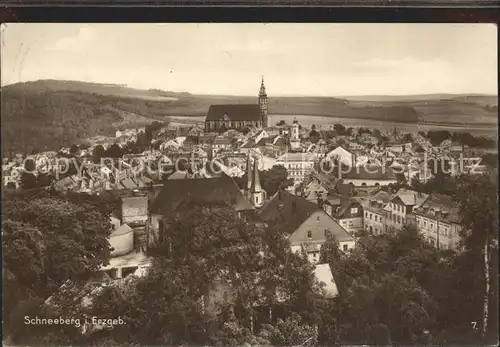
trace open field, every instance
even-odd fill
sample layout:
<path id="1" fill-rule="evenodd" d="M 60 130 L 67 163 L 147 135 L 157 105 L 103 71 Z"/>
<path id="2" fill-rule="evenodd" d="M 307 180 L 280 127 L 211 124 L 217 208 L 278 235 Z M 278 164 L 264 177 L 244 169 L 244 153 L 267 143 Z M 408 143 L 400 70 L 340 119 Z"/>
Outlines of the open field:
<path id="1" fill-rule="evenodd" d="M 111 135 L 117 128 L 136 127 L 157 120 L 167 120 L 181 122 L 202 122 L 211 104 L 226 104 L 257 103 L 257 97 L 243 96 L 196 95 L 155 90 L 139 90 L 117 85 L 108 85 L 70 81 L 45 80 L 11 85 L 2 88 L 2 136 L 3 148 L 15 151 L 28 152 L 34 149 L 47 150 L 71 145 L 79 140 L 99 135 Z M 453 95 L 393 97 L 350 97 L 346 99 L 331 97 L 275 97 L 269 95 L 270 124 L 274 124 L 282 119 L 291 122 L 295 115 L 303 125 L 326 125 L 341 123 L 347 126 L 361 126 L 378 127 L 382 129 L 398 127 L 402 130 L 414 131 L 419 126 L 422 131 L 441 128 L 485 134 L 497 133 L 498 113 L 497 96 L 479 95 Z"/>

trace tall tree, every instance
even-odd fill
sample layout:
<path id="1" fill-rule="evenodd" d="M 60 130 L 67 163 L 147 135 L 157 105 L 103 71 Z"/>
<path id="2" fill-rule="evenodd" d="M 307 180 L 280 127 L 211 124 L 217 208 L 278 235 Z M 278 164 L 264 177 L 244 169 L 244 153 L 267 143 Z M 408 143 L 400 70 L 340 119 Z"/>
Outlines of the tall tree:
<path id="1" fill-rule="evenodd" d="M 482 254 L 483 260 L 484 281 L 483 308 L 481 327 L 482 333 L 484 337 L 488 332 L 489 313 L 491 294 L 490 290 L 491 284 L 491 272 L 492 266 L 491 259 L 495 257 L 498 252 L 498 203 L 497 186 L 488 175 L 465 175 L 460 178 L 456 192 L 455 198 L 460 205 L 460 213 L 463 217 L 462 222 L 462 234 L 465 248 L 476 254 Z"/>
<path id="2" fill-rule="evenodd" d="M 107 157 L 112 158 L 121 158 L 123 155 L 123 151 L 121 147 L 117 144 L 115 143 L 106 150 L 104 155 Z"/>
<path id="3" fill-rule="evenodd" d="M 93 159 L 94 163 L 99 163 L 104 156 L 105 156 L 105 150 L 103 146 L 102 145 L 98 145 L 94 147 L 92 152 L 93 154 Z"/>
<path id="4" fill-rule="evenodd" d="M 87 204 L 77 205 L 59 197 L 42 197 L 28 200 L 20 199 L 10 199 L 4 206 L 4 214 L 5 218 L 24 223 L 28 223 L 39 230 L 42 234 L 46 249 L 44 267 L 44 275 L 48 281 L 57 286 L 67 279 L 85 276 L 99 269 L 101 265 L 106 265 L 110 255 L 109 243 L 108 238 L 111 232 L 111 225 L 108 216 L 104 214 L 95 207 Z"/>
<path id="5" fill-rule="evenodd" d="M 344 126 L 341 124 L 335 124 L 334 126 L 334 130 L 336 131 L 338 135 L 344 135 L 346 130 L 345 126 Z"/>

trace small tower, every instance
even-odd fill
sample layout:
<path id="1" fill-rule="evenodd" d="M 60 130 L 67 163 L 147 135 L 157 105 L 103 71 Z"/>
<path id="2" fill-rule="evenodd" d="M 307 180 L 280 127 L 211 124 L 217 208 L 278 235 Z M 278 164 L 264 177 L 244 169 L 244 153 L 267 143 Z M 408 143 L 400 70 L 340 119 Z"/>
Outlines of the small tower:
<path id="1" fill-rule="evenodd" d="M 262 78 L 261 83 L 258 100 L 260 109 L 260 114 L 262 125 L 264 128 L 268 126 L 268 115 L 267 96 L 266 89 L 264 83 L 264 79 L 262 75 Z"/>
<path id="2" fill-rule="evenodd" d="M 257 208 L 262 207 L 266 199 L 266 193 L 262 188 L 260 182 L 260 180 L 258 168 L 258 158 L 254 158 L 253 173 L 253 178 L 251 183 L 250 196 L 251 203 Z"/>
<path id="3" fill-rule="evenodd" d="M 293 150 L 295 151 L 300 149 L 300 142 L 301 144 L 299 133 L 299 125 L 297 120 L 295 118 L 292 125 L 290 141 L 291 150 Z"/>
<path id="4" fill-rule="evenodd" d="M 252 185 L 252 168 L 251 163 L 250 154 L 248 154 L 247 159 L 246 170 L 247 168 L 247 183 L 246 192 L 249 197 L 250 193 Z"/>

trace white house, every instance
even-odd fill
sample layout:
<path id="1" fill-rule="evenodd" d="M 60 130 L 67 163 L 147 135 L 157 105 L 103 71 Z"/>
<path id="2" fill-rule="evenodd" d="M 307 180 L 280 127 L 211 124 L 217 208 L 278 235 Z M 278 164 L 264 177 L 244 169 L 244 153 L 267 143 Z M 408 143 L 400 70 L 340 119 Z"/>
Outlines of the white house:
<path id="1" fill-rule="evenodd" d="M 342 251 L 346 251 L 354 247 L 355 243 L 354 237 L 350 234 L 337 222 L 315 203 L 309 201 L 286 191 L 278 191 L 258 212 L 261 219 L 267 223 L 271 223 L 287 234 L 293 252 L 306 251 L 309 262 L 316 263 L 319 261 L 319 256 L 321 247 L 327 239 L 327 235 L 332 235 L 337 240 Z"/>
<path id="2" fill-rule="evenodd" d="M 310 153 L 285 153 L 276 160 L 276 165 L 280 165 L 284 166 L 287 170 L 288 174 L 288 178 L 293 179 L 296 185 L 301 182 L 313 171 L 315 160 L 315 156 Z"/>
<path id="3" fill-rule="evenodd" d="M 326 159 L 328 160 L 337 159 L 342 165 L 350 167 L 354 165 L 355 161 L 355 155 L 341 146 L 339 146 L 333 150 L 328 153 L 327 152 Z"/>

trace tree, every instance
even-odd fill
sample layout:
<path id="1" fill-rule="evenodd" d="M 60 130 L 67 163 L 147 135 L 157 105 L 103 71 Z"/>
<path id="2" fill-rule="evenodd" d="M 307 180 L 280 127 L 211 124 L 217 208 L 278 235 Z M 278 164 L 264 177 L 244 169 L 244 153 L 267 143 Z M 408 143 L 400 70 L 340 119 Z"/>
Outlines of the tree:
<path id="1" fill-rule="evenodd" d="M 403 141 L 406 142 L 411 142 L 413 141 L 413 137 L 411 133 L 405 133 L 403 136 Z"/>
<path id="2" fill-rule="evenodd" d="M 222 124 L 217 130 L 219 134 L 225 133 L 228 130 L 226 126 L 224 125 L 226 124 Z"/>
<path id="3" fill-rule="evenodd" d="M 497 169 L 498 167 L 498 156 L 497 154 L 487 153 L 489 154 L 484 154 L 481 158 L 483 163 L 492 168 Z"/>
<path id="4" fill-rule="evenodd" d="M 37 186 L 40 187 L 46 187 L 51 185 L 54 181 L 54 176 L 48 173 L 40 172 L 37 178 Z"/>
<path id="5" fill-rule="evenodd" d="M 262 188 L 266 191 L 268 197 L 272 196 L 280 189 L 285 189 L 293 185 L 293 180 L 288 178 L 288 173 L 285 167 L 280 165 L 274 165 L 271 169 L 259 171 L 259 176 Z M 248 180 L 248 176 L 246 172 L 241 178 L 235 179 L 235 181 L 241 189 L 246 189 L 246 185 Z"/>
<path id="6" fill-rule="evenodd" d="M 2 247 L 4 263 L 3 272 L 3 285 L 4 290 L 3 295 L 7 300 L 4 300 L 4 317 L 8 318 L 13 311 L 15 306 L 19 301 L 24 300 L 38 292 L 39 292 L 43 274 L 46 255 L 45 246 L 42 234 L 38 229 L 29 224 L 26 224 L 8 219 L 4 222 L 3 229 L 3 242 Z M 9 324 L 7 328 L 13 328 Z"/>
<path id="7" fill-rule="evenodd" d="M 241 131 L 244 135 L 248 134 L 251 130 L 249 127 L 244 127 Z"/>
<path id="8" fill-rule="evenodd" d="M 339 244 L 335 237 L 330 233 L 328 233 L 327 238 L 325 242 L 322 246 L 320 252 L 320 264 L 327 263 L 330 265 L 331 269 L 335 269 L 337 267 L 341 257 L 340 249 Z"/>
<path id="9" fill-rule="evenodd" d="M 33 189 L 38 187 L 37 183 L 37 179 L 35 175 L 32 173 L 23 170 L 21 174 L 21 180 L 20 184 L 23 189 Z"/>
<path id="10" fill-rule="evenodd" d="M 44 262 L 44 280 L 49 285 L 59 286 L 64 280 L 75 278 L 82 278 L 99 269 L 102 265 L 106 265 L 110 255 L 110 251 L 108 238 L 111 232 L 111 226 L 109 216 L 105 215 L 95 207 L 88 204 L 76 205 L 62 198 L 52 197 L 28 198 L 26 200 L 19 198 L 12 198 L 4 204 L 4 212 L 5 218 L 22 223 L 28 223 L 42 232 L 47 256 Z"/>
<path id="11" fill-rule="evenodd" d="M 488 328 L 491 295 L 490 291 L 491 283 L 491 272 L 492 266 L 491 259 L 498 253 L 498 208 L 497 187 L 488 175 L 464 175 L 459 180 L 455 196 L 456 201 L 460 204 L 460 212 L 462 216 L 462 232 L 465 248 L 471 252 L 477 254 L 482 254 L 483 260 L 484 285 L 483 304 L 483 309 L 481 327 L 482 336 L 486 336 L 489 332 Z"/>
<path id="12" fill-rule="evenodd" d="M 434 147 L 439 145 L 445 140 L 451 139 L 451 135 L 449 131 L 443 130 L 445 131 L 442 130 L 438 131 L 428 131 L 427 136 L 426 136 Z"/>
<path id="13" fill-rule="evenodd" d="M 276 326 L 269 325 L 265 325 L 259 335 L 266 340 L 270 341 L 272 345 L 279 346 L 314 346 L 317 341 L 317 334 L 315 328 L 311 326 L 302 324 L 300 315 L 293 313 L 286 320 L 278 319 Z"/>
<path id="14" fill-rule="evenodd" d="M 78 153 L 79 149 L 78 145 L 74 144 L 70 147 L 69 153 L 73 155 L 76 155 Z"/>
<path id="15" fill-rule="evenodd" d="M 426 339 L 425 330 L 431 328 L 435 320 L 435 303 L 428 290 L 435 285 L 436 279 L 432 275 L 437 263 L 436 250 L 421 237 L 415 228 L 405 226 L 399 233 L 376 236 L 366 235 L 359 238 L 354 249 L 345 254 L 338 254 L 338 250 L 333 239 L 328 240 L 321 252 L 321 259 L 326 260 L 330 259 L 332 269 L 339 293 L 338 306 L 331 314 L 339 321 L 339 344 L 364 344 L 382 340 L 384 344 L 390 341 L 401 344 L 420 343 Z"/>
<path id="16" fill-rule="evenodd" d="M 26 190 L 29 189 L 33 189 L 38 187 L 36 175 L 34 174 L 37 170 L 35 162 L 33 159 L 27 159 L 24 163 L 23 169 L 21 173 L 21 187 Z"/>
<path id="17" fill-rule="evenodd" d="M 92 152 L 93 154 L 93 159 L 94 163 L 100 163 L 102 157 L 103 158 L 105 155 L 105 150 L 103 146 L 102 145 L 98 145 L 94 147 Z"/>
<path id="18" fill-rule="evenodd" d="M 312 143 L 317 143 L 321 137 L 320 133 L 316 130 L 314 124 L 312 129 L 309 134 L 309 139 L 310 139 Z"/>
<path id="19" fill-rule="evenodd" d="M 293 181 L 288 178 L 288 173 L 285 167 L 278 165 L 274 165 L 271 169 L 265 170 L 260 172 L 260 176 L 262 188 L 267 192 L 267 196 L 270 197 L 274 195 L 279 189 L 285 189 L 293 185 Z"/>
<path id="20" fill-rule="evenodd" d="M 335 124 L 334 126 L 334 130 L 336 131 L 338 135 L 344 135 L 346 130 L 345 126 L 344 126 L 341 124 Z"/>
<path id="21" fill-rule="evenodd" d="M 105 152 L 105 156 L 109 158 L 120 158 L 123 156 L 123 152 L 121 147 L 118 144 L 114 143 L 113 145 L 108 148 Z"/>

